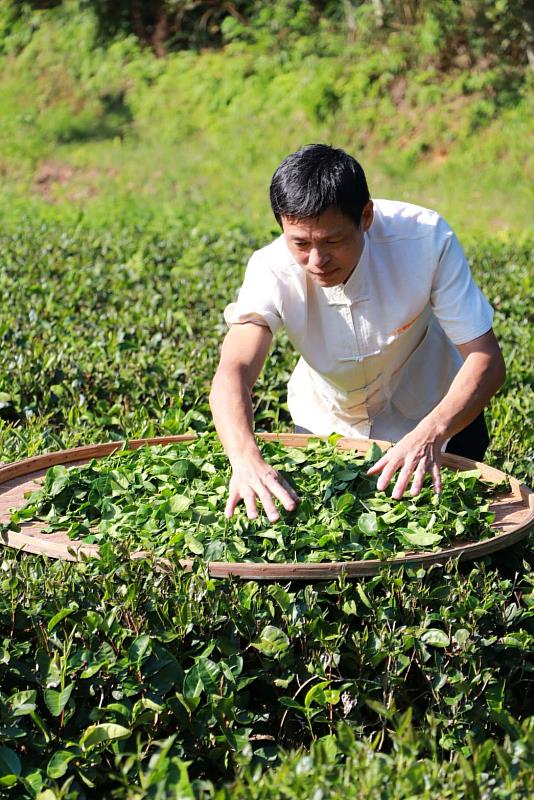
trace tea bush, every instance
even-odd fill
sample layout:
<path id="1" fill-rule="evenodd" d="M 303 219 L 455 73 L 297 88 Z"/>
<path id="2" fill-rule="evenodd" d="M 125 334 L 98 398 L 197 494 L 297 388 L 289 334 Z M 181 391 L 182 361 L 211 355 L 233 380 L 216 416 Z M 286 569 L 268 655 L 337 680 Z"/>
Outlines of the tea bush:
<path id="1" fill-rule="evenodd" d="M 225 797 L 297 797 L 315 787 L 327 796 L 340 796 L 348 784 L 374 797 L 394 784 L 399 796 L 444 797 L 528 797 L 532 787 L 532 636 L 533 585 L 532 556 L 529 542 L 476 563 L 425 570 L 388 571 L 368 580 L 281 585 L 209 579 L 199 566 L 188 576 L 176 564 L 162 573 L 151 560 L 132 562 L 123 551 L 104 546 L 101 561 L 67 564 L 3 552 L 0 598 L 0 792 L 11 799 Z M 47 218 L 23 216 L 2 234 L 0 285 L 5 302 L 0 326 L 0 453 L 3 461 L 78 444 L 137 436 L 210 430 L 206 397 L 224 329 L 221 312 L 238 286 L 247 254 L 273 232 L 268 228 L 202 226 L 187 216 L 172 223 L 148 218 L 98 226 L 55 217 L 52 209 Z M 488 414 L 493 440 L 488 460 L 532 482 L 532 412 L 529 243 L 486 240 L 468 246 L 474 272 L 496 309 L 495 327 L 509 364 L 507 382 Z M 255 393 L 257 429 L 290 429 L 284 388 L 295 358 L 283 336 L 279 337 Z M 262 779 L 258 770 L 279 764 Z"/>
<path id="2" fill-rule="evenodd" d="M 9 300 L 0 321 L 0 418 L 4 420 L 0 436 L 3 460 L 82 443 L 208 429 L 211 418 L 207 403 L 210 381 L 217 364 L 219 347 L 225 328 L 221 312 L 237 291 L 250 251 L 278 233 L 268 227 L 254 228 L 247 224 L 219 230 L 182 217 L 165 227 L 153 220 L 109 225 L 104 229 L 23 216 L 0 237 L 0 292 Z M 534 407 L 531 368 L 532 349 L 530 300 L 533 290 L 531 268 L 532 242 L 517 243 L 493 240 L 475 242 L 467 248 L 475 276 L 496 309 L 495 330 L 503 346 L 508 367 L 506 384 L 492 404 L 489 419 L 493 441 L 488 460 L 526 481 L 533 480 L 531 419 Z M 290 429 L 284 389 L 296 359 L 284 335 L 276 343 L 256 390 L 255 401 L 258 430 Z"/>
<path id="3" fill-rule="evenodd" d="M 411 735 L 411 748 L 437 764 L 447 756 L 469 758 L 485 740 L 519 742 L 517 756 L 527 760 L 532 741 L 514 717 L 523 718 L 531 697 L 532 579 L 527 562 L 521 562 L 521 548 L 499 557 L 499 566 L 488 562 L 473 566 L 387 572 L 364 582 L 326 582 L 307 586 L 209 580 L 203 573 L 157 572 L 149 561 L 132 562 L 122 552 L 115 555 L 104 548 L 104 560 L 80 565 L 47 562 L 35 557 L 7 557 L 4 561 L 0 610 L 2 632 L 1 699 L 4 786 L 13 785 L 17 797 L 32 797 L 41 786 L 70 787 L 73 797 L 134 797 L 159 758 L 168 760 L 162 776 L 169 785 L 177 764 L 189 763 L 189 780 L 198 782 L 196 793 L 202 795 L 204 781 L 217 785 L 232 778 L 236 770 L 274 764 L 281 748 L 304 746 L 326 735 L 333 738 L 342 719 L 352 730 L 353 745 L 338 745 L 355 759 L 359 748 L 377 752 L 376 764 L 409 757 L 402 745 L 396 756 L 393 731 L 400 715 L 410 709 L 414 726 L 427 733 Z M 524 764 L 514 772 L 518 788 L 527 778 Z M 499 754 L 488 752 L 486 764 L 499 765 Z"/>

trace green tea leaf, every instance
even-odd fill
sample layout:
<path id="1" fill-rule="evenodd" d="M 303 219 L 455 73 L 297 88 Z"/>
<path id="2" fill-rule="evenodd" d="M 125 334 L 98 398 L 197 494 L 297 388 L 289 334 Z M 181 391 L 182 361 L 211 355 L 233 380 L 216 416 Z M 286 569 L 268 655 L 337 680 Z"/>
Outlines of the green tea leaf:
<path id="1" fill-rule="evenodd" d="M 381 449 L 374 441 L 366 452 L 365 455 L 365 462 L 370 463 L 375 463 L 381 458 L 383 454 Z"/>
<path id="2" fill-rule="evenodd" d="M 453 635 L 453 638 L 460 647 L 464 646 L 468 641 L 470 636 L 469 631 L 464 628 L 457 628 Z"/>
<path id="3" fill-rule="evenodd" d="M 268 624 L 261 632 L 260 639 L 251 645 L 264 654 L 270 656 L 275 656 L 282 653 L 287 650 L 290 644 L 290 640 L 286 633 L 277 627 Z"/>
<path id="4" fill-rule="evenodd" d="M 337 498 L 335 506 L 337 512 L 344 512 L 351 508 L 355 502 L 355 496 L 349 493 L 346 493 Z"/>
<path id="5" fill-rule="evenodd" d="M 49 761 L 46 770 L 48 777 L 54 780 L 58 779 L 64 776 L 67 771 L 69 763 L 75 758 L 75 754 L 64 750 L 60 750 L 55 752 Z"/>
<path id="6" fill-rule="evenodd" d="M 347 470 L 342 470 L 336 473 L 335 478 L 341 481 L 351 481 L 358 477 L 360 473 L 355 470 L 345 469 Z"/>
<path id="7" fill-rule="evenodd" d="M 185 534 L 184 540 L 186 547 L 189 551 L 197 555 L 204 555 L 204 548 L 203 543 L 196 538 L 190 534 Z"/>
<path id="8" fill-rule="evenodd" d="M 150 645 L 150 635 L 143 635 L 138 637 L 133 641 L 128 650 L 128 659 L 134 663 L 139 663 L 143 658 L 149 649 Z"/>
<path id="9" fill-rule="evenodd" d="M 69 475 L 66 467 L 59 465 L 51 468 L 50 469 L 47 474 L 45 484 L 45 488 L 48 492 L 49 496 L 53 498 L 60 494 L 67 485 L 69 481 Z"/>
<path id="10" fill-rule="evenodd" d="M 131 730 L 115 723 L 101 723 L 89 726 L 80 739 L 80 745 L 84 750 L 88 750 L 96 746 L 101 743 L 127 737 L 131 734 Z"/>
<path id="11" fill-rule="evenodd" d="M 13 694 L 9 699 L 9 703 L 11 707 L 11 714 L 13 717 L 24 716 L 35 711 L 36 705 L 37 692 L 34 690 L 26 690 Z"/>
<path id="12" fill-rule="evenodd" d="M 220 674 L 220 670 L 219 666 L 208 658 L 199 658 L 196 666 L 197 668 L 199 677 L 206 692 L 212 692 L 215 688 Z"/>
<path id="13" fill-rule="evenodd" d="M 0 786 L 4 786 L 9 787 L 15 784 L 21 774 L 22 769 L 20 760 L 17 754 L 11 749 L 5 746 L 0 746 Z"/>
<path id="14" fill-rule="evenodd" d="M 326 680 L 313 685 L 306 694 L 304 700 L 304 708 L 309 709 L 314 704 L 321 706 L 325 706 L 327 702 L 325 695 L 325 689 L 330 685 L 330 681 Z"/>
<path id="15" fill-rule="evenodd" d="M 358 520 L 358 527 L 362 533 L 368 536 L 371 536 L 377 532 L 378 528 L 378 523 L 377 514 L 374 512 L 369 512 L 361 514 Z"/>
<path id="16" fill-rule="evenodd" d="M 171 497 L 169 503 L 171 512 L 175 514 L 180 514 L 187 510 L 191 505 L 193 501 L 192 498 L 184 495 L 175 495 Z"/>
<path id="17" fill-rule="evenodd" d="M 404 530 L 400 531 L 402 536 L 410 545 L 418 547 L 423 547 L 435 545 L 443 539 L 442 535 L 421 529 L 417 531 Z"/>
<path id="18" fill-rule="evenodd" d="M 48 623 L 47 628 L 48 632 L 51 632 L 61 620 L 65 619 L 66 617 L 75 612 L 78 608 L 77 603 L 75 605 L 63 608 L 54 615 Z"/>
<path id="19" fill-rule="evenodd" d="M 60 715 L 64 709 L 72 693 L 74 687 L 74 683 L 71 683 L 62 690 L 60 692 L 53 689 L 44 689 L 44 698 L 46 706 L 51 714 L 56 717 Z"/>
<path id="20" fill-rule="evenodd" d="M 450 640 L 447 634 L 443 630 L 432 628 L 425 631 L 420 638 L 424 644 L 442 648 L 448 647 L 450 644 Z"/>
<path id="21" fill-rule="evenodd" d="M 356 586 L 356 590 L 362 602 L 367 608 L 371 609 L 373 608 L 372 604 L 364 590 L 362 584 L 358 583 Z"/>
<path id="22" fill-rule="evenodd" d="M 57 800 L 57 794 L 53 791 L 50 789 L 45 789 L 44 791 L 40 791 L 38 795 L 36 796 L 36 800 Z"/>

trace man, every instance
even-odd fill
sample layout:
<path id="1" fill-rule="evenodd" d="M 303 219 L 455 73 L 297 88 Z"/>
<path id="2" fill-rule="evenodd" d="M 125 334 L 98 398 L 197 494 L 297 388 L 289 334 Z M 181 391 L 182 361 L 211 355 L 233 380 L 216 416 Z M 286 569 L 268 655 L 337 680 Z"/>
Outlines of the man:
<path id="1" fill-rule="evenodd" d="M 426 473 L 431 473 L 434 490 L 440 492 L 440 455 L 443 450 L 482 460 L 488 441 L 482 410 L 502 384 L 506 373 L 501 352 L 492 330 L 492 309 L 472 279 L 463 251 L 449 226 L 433 211 L 406 203 L 370 199 L 365 175 L 359 163 L 343 151 L 316 143 L 288 156 L 276 171 L 271 182 L 271 206 L 283 233 L 276 241 L 252 255 L 237 302 L 226 307 L 225 317 L 229 327 L 209 399 L 217 431 L 233 468 L 226 511 L 228 517 L 243 499 L 249 518 L 256 518 L 258 498 L 271 522 L 279 519 L 275 498 L 289 511 L 295 508 L 299 497 L 277 472 L 263 461 L 254 437 L 251 392 L 267 356 L 274 335 L 283 325 L 301 357 L 288 384 L 288 404 L 297 431 L 383 439 L 396 443 L 368 472 L 379 475 L 377 487 L 383 491 L 398 471 L 393 496 L 400 499 L 411 479 L 411 495 L 419 494 Z"/>

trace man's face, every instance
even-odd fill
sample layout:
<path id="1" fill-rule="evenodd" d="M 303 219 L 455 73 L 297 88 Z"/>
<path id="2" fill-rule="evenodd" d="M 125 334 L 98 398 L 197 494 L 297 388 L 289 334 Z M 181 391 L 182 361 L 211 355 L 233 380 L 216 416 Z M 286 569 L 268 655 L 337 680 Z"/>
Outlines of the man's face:
<path id="1" fill-rule="evenodd" d="M 282 226 L 285 239 L 291 253 L 297 262 L 312 278 L 319 286 L 330 287 L 346 282 L 360 259 L 364 244 L 364 232 L 370 227 L 373 217 L 372 201 L 364 209 L 360 226 L 334 208 L 328 208 L 319 217 L 296 220 L 282 216 Z"/>

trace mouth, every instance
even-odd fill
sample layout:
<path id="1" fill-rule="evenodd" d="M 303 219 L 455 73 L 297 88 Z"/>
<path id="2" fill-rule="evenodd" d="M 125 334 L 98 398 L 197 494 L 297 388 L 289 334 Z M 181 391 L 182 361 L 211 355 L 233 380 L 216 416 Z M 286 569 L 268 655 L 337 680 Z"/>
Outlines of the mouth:
<path id="1" fill-rule="evenodd" d="M 336 283 L 340 280 L 337 275 L 338 270 L 334 269 L 327 273 L 319 272 L 321 273 L 313 272 L 312 275 L 313 279 L 320 283 Z"/>

